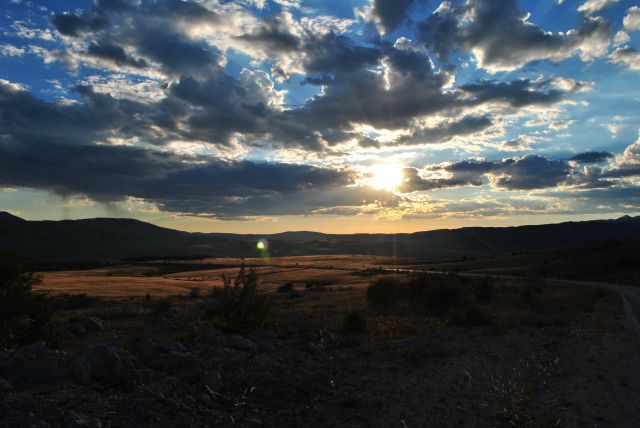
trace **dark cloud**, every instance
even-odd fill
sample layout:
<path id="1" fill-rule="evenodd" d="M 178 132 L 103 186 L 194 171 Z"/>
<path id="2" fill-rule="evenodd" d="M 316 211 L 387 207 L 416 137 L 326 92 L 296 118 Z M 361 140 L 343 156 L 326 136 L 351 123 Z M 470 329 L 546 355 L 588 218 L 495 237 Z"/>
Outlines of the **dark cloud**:
<path id="1" fill-rule="evenodd" d="M 52 23 L 60 34 L 73 37 L 79 37 L 82 33 L 103 28 L 109 23 L 102 17 L 97 16 L 91 17 L 83 17 L 70 13 L 56 14 L 52 19 Z"/>
<path id="2" fill-rule="evenodd" d="M 386 33 L 391 32 L 399 26 L 407 17 L 408 11 L 415 2 L 415 0 L 373 0 L 372 4 L 373 8 L 372 13 L 377 18 Z"/>
<path id="3" fill-rule="evenodd" d="M 448 60 L 449 55 L 456 45 L 461 44 L 461 35 L 458 28 L 463 15 L 463 11 L 444 2 L 436 11 L 424 20 L 417 24 L 418 34 L 421 40 L 429 50 L 445 61 Z"/>
<path id="4" fill-rule="evenodd" d="M 301 214 L 338 207 L 358 207 L 373 204 L 393 205 L 398 199 L 391 193 L 354 185 L 355 175 L 352 171 L 295 164 L 226 161 L 210 157 L 191 156 L 140 147 L 105 144 L 105 139 L 111 136 L 123 138 L 141 131 L 130 113 L 140 106 L 116 100 L 108 95 L 95 93 L 90 87 L 78 87 L 86 102 L 66 105 L 44 102 L 25 91 L 0 83 L 0 127 L 4 130 L 0 139 L 0 185 L 25 187 L 46 190 L 66 197 L 84 195 L 101 202 L 121 201 L 128 197 L 140 198 L 158 205 L 165 211 L 207 215 L 223 218 L 242 216 Z M 182 82 L 173 91 L 183 97 L 208 109 L 215 104 L 215 100 L 193 98 L 199 92 L 221 91 L 225 81 L 211 88 L 194 87 L 186 89 L 187 83 Z M 219 94 L 225 98 L 238 89 L 232 81 L 228 92 Z"/>
<path id="5" fill-rule="evenodd" d="M 121 46 L 107 42 L 104 42 L 99 44 L 93 43 L 90 44 L 87 50 L 87 54 L 100 58 L 109 60 L 114 62 L 118 65 L 128 65 L 133 67 L 142 68 L 148 66 L 145 60 L 133 58 L 127 54 Z"/>
<path id="6" fill-rule="evenodd" d="M 524 66 L 530 62 L 543 60 L 560 61 L 579 53 L 583 59 L 605 55 L 609 43 L 611 27 L 607 21 L 600 17 L 583 16 L 579 28 L 562 33 L 551 33 L 528 21 L 529 14 L 519 8 L 517 0 L 506 0 L 498 2 L 491 0 L 476 0 L 467 2 L 462 6 L 454 6 L 445 2 L 431 15 L 417 25 L 421 40 L 441 58 L 446 59 L 452 50 L 462 48 L 474 54 L 478 60 L 479 66 L 493 71 L 502 70 L 510 70 Z"/>
<path id="7" fill-rule="evenodd" d="M 600 163 L 614 156 L 608 152 L 603 152 L 591 151 L 589 152 L 580 153 L 570 158 L 570 160 L 586 164 L 591 163 Z"/>
<path id="8" fill-rule="evenodd" d="M 452 187 L 467 186 L 471 185 L 476 186 L 483 184 L 479 176 L 472 177 L 474 176 L 465 177 L 463 173 L 459 176 L 454 176 L 447 178 L 430 178 L 428 179 L 420 177 L 418 169 L 414 168 L 403 168 L 403 180 L 401 185 L 398 189 L 400 192 L 407 193 L 419 191 L 424 191 Z"/>
<path id="9" fill-rule="evenodd" d="M 501 82 L 485 80 L 475 83 L 460 86 L 460 89 L 473 97 L 473 103 L 478 104 L 489 102 L 500 101 L 509 103 L 512 107 L 522 107 L 533 104 L 544 105 L 552 104 L 561 100 L 564 95 L 563 91 L 553 88 L 548 88 L 549 81 L 539 82 L 534 82 L 528 79 L 520 79 L 508 82 Z"/>
<path id="10" fill-rule="evenodd" d="M 466 116 L 458 120 L 447 120 L 443 129 L 419 129 L 415 120 L 428 115 L 455 117 L 464 108 L 477 107 L 496 102 L 505 102 L 514 107 L 552 104 L 562 100 L 568 91 L 554 88 L 549 81 L 518 80 L 510 82 L 481 81 L 456 87 L 450 86 L 453 80 L 447 72 L 435 69 L 426 52 L 381 41 L 362 44 L 347 36 L 330 32 L 320 36 L 291 25 L 287 16 L 260 19 L 257 28 L 235 39 L 274 55 L 272 68 L 280 79 L 289 79 L 288 71 L 280 66 L 278 60 L 296 62 L 307 74 L 302 84 L 324 85 L 323 93 L 311 98 L 297 108 L 283 111 L 269 76 L 255 74 L 246 79 L 229 76 L 222 68 L 223 58 L 216 49 L 185 34 L 184 29 L 197 25 L 221 25 L 220 15 L 192 2 L 164 0 L 156 2 L 109 4 L 97 2 L 92 8 L 74 17 L 76 35 L 82 33 L 89 43 L 87 54 L 113 62 L 118 66 L 125 65 L 160 70 L 171 81 L 163 102 L 129 107 L 125 115 L 138 114 L 138 134 L 144 134 L 152 127 L 182 138 L 228 145 L 236 133 L 255 144 L 277 147 L 299 147 L 312 151 L 323 151 L 332 146 L 355 138 L 362 140 L 354 131 L 354 125 L 365 124 L 384 129 L 417 129 L 414 135 L 399 144 L 415 144 L 446 141 L 455 135 L 471 135 L 492 126 L 490 116 Z M 375 6 L 388 23 L 397 22 L 412 2 L 401 3 L 379 2 Z M 109 26 L 94 26 L 87 24 L 99 18 Z M 53 22 L 64 21 L 66 15 L 57 15 Z M 63 25 L 56 25 L 59 31 L 72 31 Z M 155 137 L 153 143 L 160 144 L 166 139 Z"/>
<path id="11" fill-rule="evenodd" d="M 307 71 L 313 73 L 338 73 L 353 72 L 361 70 L 365 67 L 374 65 L 378 63 L 382 55 L 382 51 L 379 47 L 358 45 L 353 42 L 349 37 L 332 33 L 326 35 L 308 40 L 305 44 L 305 59 L 304 64 Z"/>
<path id="12" fill-rule="evenodd" d="M 152 2 L 132 3 L 116 0 L 94 2 L 94 6 L 79 15 L 67 13 L 57 14 L 52 18 L 52 23 L 60 34 L 75 37 L 85 36 L 93 39 L 93 43 L 89 46 L 88 54 L 112 60 L 116 63 L 140 67 L 149 62 L 159 63 L 167 74 L 178 76 L 184 73 L 198 75 L 210 71 L 218 65 L 219 56 L 216 50 L 185 37 L 180 26 L 184 24 L 193 25 L 204 23 L 216 24 L 220 21 L 217 14 L 192 1 L 170 0 L 161 0 Z M 140 59 L 133 59 L 124 53 L 123 45 L 130 47 Z M 110 41 L 106 43 L 101 41 L 107 35 Z"/>
<path id="13" fill-rule="evenodd" d="M 482 131 L 494 125 L 492 121 L 488 116 L 466 116 L 458 120 L 454 121 L 430 128 L 424 128 L 416 131 L 410 136 L 402 137 L 395 141 L 395 144 L 402 145 L 423 144 L 442 143 L 448 141 L 457 136 L 464 136 L 474 134 Z"/>
<path id="14" fill-rule="evenodd" d="M 496 186 L 508 189 L 527 190 L 544 188 L 556 186 L 566 180 L 570 173 L 570 169 L 566 162 L 562 161 L 550 160 L 544 157 L 536 155 L 530 155 L 523 157 L 503 160 L 501 163 L 493 172 L 497 179 Z"/>
<path id="15" fill-rule="evenodd" d="M 417 169 L 409 168 L 404 170 L 405 180 L 401 190 L 405 192 L 463 186 L 477 186 L 485 184 L 489 181 L 495 186 L 509 190 L 530 190 L 554 187 L 565 182 L 571 175 L 572 171 L 567 162 L 559 160 L 551 160 L 538 155 L 528 155 L 520 158 L 508 158 L 501 161 L 473 160 L 467 160 L 428 167 L 427 170 L 434 171 L 443 171 L 448 173 L 448 177 L 426 178 L 420 177 Z"/>
<path id="16" fill-rule="evenodd" d="M 258 45 L 265 50 L 282 52 L 293 51 L 299 49 L 302 42 L 298 36 L 291 33 L 285 22 L 276 18 L 269 18 L 262 21 L 260 27 L 249 33 L 237 37 L 238 39 L 249 43 Z"/>

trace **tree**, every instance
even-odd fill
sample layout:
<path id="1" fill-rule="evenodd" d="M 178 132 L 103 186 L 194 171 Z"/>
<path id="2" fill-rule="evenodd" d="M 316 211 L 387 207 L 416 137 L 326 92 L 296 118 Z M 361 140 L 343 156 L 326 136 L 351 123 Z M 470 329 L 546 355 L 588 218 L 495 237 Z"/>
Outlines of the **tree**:
<path id="1" fill-rule="evenodd" d="M 33 287 L 41 283 L 41 277 L 33 272 L 27 263 L 22 259 L 10 255 L 0 254 L 0 349 L 30 343 L 42 337 L 52 315 L 52 309 L 49 301 L 46 296 L 33 293 Z"/>

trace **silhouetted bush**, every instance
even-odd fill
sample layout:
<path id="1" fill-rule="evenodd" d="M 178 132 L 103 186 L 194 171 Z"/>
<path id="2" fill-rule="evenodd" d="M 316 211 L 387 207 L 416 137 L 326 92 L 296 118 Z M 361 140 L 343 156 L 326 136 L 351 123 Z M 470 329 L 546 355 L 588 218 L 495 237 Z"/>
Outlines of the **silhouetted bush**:
<path id="1" fill-rule="evenodd" d="M 477 300 L 482 301 L 488 301 L 492 299 L 494 294 L 494 288 L 493 281 L 490 277 L 486 277 L 481 280 L 474 283 L 474 292 Z"/>
<path id="2" fill-rule="evenodd" d="M 293 289 L 294 285 L 292 282 L 288 282 L 282 285 L 283 286 L 278 287 L 277 291 L 280 292 L 286 293 L 287 292 L 291 292 Z M 313 287 L 313 284 L 306 284 L 306 288 L 310 288 Z"/>
<path id="3" fill-rule="evenodd" d="M 532 298 L 541 293 L 543 288 L 541 279 L 536 277 L 532 277 L 527 279 L 524 285 L 521 290 L 521 296 L 526 299 Z"/>
<path id="4" fill-rule="evenodd" d="M 428 311 L 443 312 L 456 305 L 460 302 L 461 297 L 459 288 L 455 277 L 449 276 L 438 276 L 432 275 L 423 289 L 421 300 L 423 307 Z"/>
<path id="5" fill-rule="evenodd" d="M 343 332 L 349 334 L 363 334 L 366 330 L 366 319 L 362 312 L 358 311 L 350 311 L 345 317 L 343 324 Z"/>
<path id="6" fill-rule="evenodd" d="M 27 344 L 43 338 L 52 315 L 52 306 L 46 296 L 33 293 L 31 288 L 41 282 L 41 277 L 33 273 L 25 261 L 9 255 L 0 255 L 0 348 L 5 348 Z"/>
<path id="7" fill-rule="evenodd" d="M 461 306 L 457 306 L 450 309 L 447 317 L 451 325 L 462 326 L 481 326 L 491 324 L 491 320 L 487 316 L 481 309 L 476 306 L 470 305 L 463 305 Z"/>
<path id="8" fill-rule="evenodd" d="M 156 300 L 152 302 L 153 310 L 154 311 L 156 315 L 163 315 L 170 312 L 172 308 L 173 304 L 171 300 L 167 298 L 163 299 Z"/>
<path id="9" fill-rule="evenodd" d="M 388 312 L 394 309 L 402 293 L 400 289 L 402 282 L 396 278 L 388 277 L 384 277 L 374 281 L 368 286 L 366 297 L 368 304 L 373 310 L 380 312 Z"/>
<path id="10" fill-rule="evenodd" d="M 259 288 L 257 273 L 252 269 L 247 270 L 243 264 L 232 286 L 230 278 L 224 278 L 224 288 L 217 294 L 215 303 L 208 312 L 209 317 L 217 317 L 220 322 L 219 327 L 224 331 L 230 333 L 250 332 L 262 328 L 266 322 L 270 307 L 270 298 L 264 291 Z"/>

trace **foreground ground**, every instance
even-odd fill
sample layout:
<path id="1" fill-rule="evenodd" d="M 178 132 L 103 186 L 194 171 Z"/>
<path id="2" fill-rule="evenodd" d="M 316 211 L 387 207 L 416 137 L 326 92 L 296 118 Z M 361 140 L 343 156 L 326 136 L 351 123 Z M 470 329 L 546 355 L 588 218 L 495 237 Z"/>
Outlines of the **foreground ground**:
<path id="1" fill-rule="evenodd" d="M 352 427 L 549 426 L 624 427 L 637 425 L 640 408 L 640 350 L 617 293 L 559 285 L 539 286 L 534 295 L 523 293 L 531 284 L 527 281 L 495 280 L 495 295 L 488 301 L 474 302 L 490 318 L 481 325 L 455 325 L 442 318 L 401 310 L 382 315 L 368 309 L 365 298 L 366 286 L 376 276 L 377 263 L 393 266 L 393 260 L 346 256 L 339 258 L 302 258 L 265 261 L 258 271 L 271 295 L 271 312 L 266 327 L 239 335 L 226 335 L 214 329 L 206 314 L 212 303 L 207 290 L 221 284 L 222 273 L 235 276 L 239 260 L 220 259 L 181 268 L 182 263 L 123 266 L 100 270 L 48 274 L 41 290 L 77 295 L 56 297 L 57 319 L 62 329 L 55 343 L 0 353 L 0 427 L 31 426 L 157 427 L 182 426 L 341 426 Z M 367 321 L 363 329 L 345 329 L 345 316 L 355 310 Z M 274 291 L 285 283 L 292 283 L 285 291 Z"/>

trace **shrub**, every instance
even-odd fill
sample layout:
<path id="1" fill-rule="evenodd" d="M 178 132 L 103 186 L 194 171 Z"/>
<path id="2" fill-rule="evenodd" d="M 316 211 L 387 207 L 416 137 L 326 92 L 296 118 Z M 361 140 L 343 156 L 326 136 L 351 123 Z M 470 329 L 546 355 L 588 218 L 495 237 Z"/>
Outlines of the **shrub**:
<path id="1" fill-rule="evenodd" d="M 459 288 L 454 278 L 447 276 L 433 276 L 428 279 L 429 282 L 422 293 L 422 303 L 424 308 L 428 311 L 442 312 L 447 310 L 452 307 L 457 305 L 461 299 Z"/>
<path id="2" fill-rule="evenodd" d="M 288 282 L 277 288 L 277 291 L 285 293 L 290 292 L 293 290 L 294 286 L 295 285 L 291 282 Z M 309 288 L 313 286 L 313 284 L 308 284 L 307 283 L 306 288 Z"/>
<path id="3" fill-rule="evenodd" d="M 200 288 L 195 287 L 191 287 L 189 293 L 189 298 L 194 299 L 198 299 L 202 297 L 202 293 L 200 289 Z"/>
<path id="4" fill-rule="evenodd" d="M 171 311 L 173 305 L 172 301 L 168 298 L 163 299 L 157 300 L 152 303 L 153 307 L 153 311 L 154 311 L 156 315 L 162 315 Z"/>
<path id="5" fill-rule="evenodd" d="M 369 286 L 367 290 L 366 298 L 369 305 L 373 310 L 380 312 L 389 312 L 394 309 L 399 299 L 401 283 L 398 279 L 390 277 L 385 277 L 373 281 Z"/>
<path id="6" fill-rule="evenodd" d="M 467 306 L 457 306 L 450 309 L 447 317 L 451 325 L 462 326 L 481 326 L 491 324 L 490 320 L 482 310 L 475 306 L 465 305 Z"/>
<path id="7" fill-rule="evenodd" d="M 477 300 L 482 301 L 488 301 L 492 299 L 494 292 L 494 287 L 492 279 L 490 277 L 486 277 L 478 282 L 474 282 L 474 292 Z"/>
<path id="8" fill-rule="evenodd" d="M 270 307 L 270 298 L 264 291 L 259 288 L 257 273 L 252 269 L 247 270 L 243 264 L 238 275 L 232 285 L 230 279 L 225 277 L 223 290 L 217 295 L 217 301 L 212 310 L 208 311 L 209 316 L 217 316 L 220 320 L 220 328 L 224 331 L 230 333 L 250 332 L 261 328 L 265 325 Z"/>
<path id="9" fill-rule="evenodd" d="M 33 273 L 25 261 L 8 255 L 0 255 L 0 349 L 30 343 L 42 338 L 45 333 L 52 315 L 52 306 L 46 296 L 33 293 L 31 288 L 41 282 L 41 277 Z"/>
<path id="10" fill-rule="evenodd" d="M 527 280 L 525 284 L 521 290 L 521 296 L 526 299 L 531 298 L 541 293 L 542 289 L 542 281 L 536 277 L 532 277 Z"/>
<path id="11" fill-rule="evenodd" d="M 366 330 L 366 319 L 364 315 L 359 311 L 350 311 L 345 317 L 343 324 L 343 332 L 349 334 L 363 334 Z"/>

